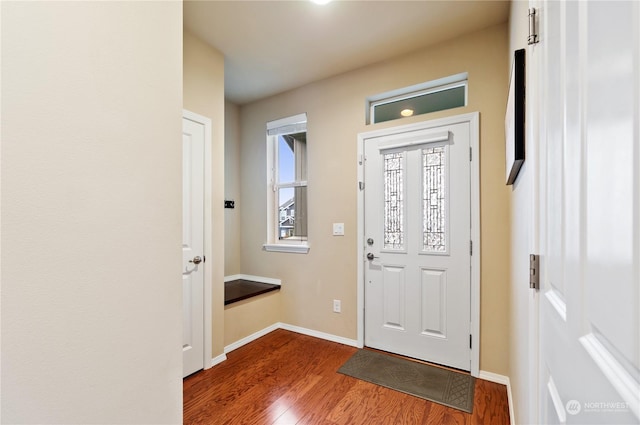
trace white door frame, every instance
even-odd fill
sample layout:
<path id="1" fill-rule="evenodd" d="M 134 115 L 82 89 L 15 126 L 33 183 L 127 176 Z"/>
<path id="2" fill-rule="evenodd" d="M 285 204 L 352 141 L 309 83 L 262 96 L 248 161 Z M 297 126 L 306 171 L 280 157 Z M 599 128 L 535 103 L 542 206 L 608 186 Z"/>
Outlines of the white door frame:
<path id="1" fill-rule="evenodd" d="M 480 197 L 479 151 L 479 112 L 473 112 L 460 115 L 366 132 L 358 134 L 358 163 L 357 176 L 360 187 L 364 184 L 364 144 L 366 139 L 405 132 L 428 129 L 438 127 L 466 123 L 470 123 L 470 143 L 472 151 L 470 164 L 471 222 L 471 239 L 473 246 L 473 254 L 471 258 L 471 292 L 470 296 L 471 306 L 471 319 L 470 330 L 473 342 L 471 352 L 471 376 L 479 377 L 480 315 Z M 364 192 L 361 188 L 358 193 L 357 202 L 357 322 L 357 344 L 361 349 L 364 345 L 364 297 L 365 293 L 364 272 L 365 245 L 364 240 Z"/>
<path id="2" fill-rule="evenodd" d="M 212 271 L 211 265 L 213 257 L 212 254 L 212 201 L 211 197 L 212 191 L 212 160 L 211 156 L 212 148 L 212 124 L 211 119 L 192 112 L 183 108 L 183 119 L 187 119 L 203 125 L 205 130 L 204 153 L 204 236 L 204 286 L 203 301 L 204 305 L 203 326 L 204 331 L 203 368 L 205 370 L 212 367 Z"/>

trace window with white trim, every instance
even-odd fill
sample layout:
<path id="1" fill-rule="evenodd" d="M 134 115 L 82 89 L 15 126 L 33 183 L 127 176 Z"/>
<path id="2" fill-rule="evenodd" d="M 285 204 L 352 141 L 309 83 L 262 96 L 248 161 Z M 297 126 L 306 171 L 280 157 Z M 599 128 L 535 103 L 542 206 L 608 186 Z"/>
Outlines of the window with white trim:
<path id="1" fill-rule="evenodd" d="M 308 218 L 307 199 L 307 133 L 306 128 L 307 118 L 305 113 L 294 116 L 273 121 L 267 123 L 267 213 L 268 227 L 267 242 L 263 247 L 268 251 L 273 251 L 307 253 L 309 248 L 307 241 L 308 234 L 307 229 Z"/>
<path id="2" fill-rule="evenodd" d="M 367 124 L 372 124 L 459 107 L 467 106 L 467 73 L 462 73 L 416 85 L 372 96 L 367 99 L 368 109 Z"/>

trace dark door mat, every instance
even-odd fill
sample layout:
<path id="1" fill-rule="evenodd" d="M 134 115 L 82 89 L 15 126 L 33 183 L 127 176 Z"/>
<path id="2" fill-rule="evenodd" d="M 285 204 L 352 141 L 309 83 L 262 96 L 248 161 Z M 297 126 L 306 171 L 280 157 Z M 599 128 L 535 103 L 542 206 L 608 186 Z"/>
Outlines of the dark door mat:
<path id="1" fill-rule="evenodd" d="M 475 383 L 475 378 L 467 374 L 452 371 L 368 350 L 358 350 L 337 372 L 441 404 L 467 412 L 472 414 Z"/>

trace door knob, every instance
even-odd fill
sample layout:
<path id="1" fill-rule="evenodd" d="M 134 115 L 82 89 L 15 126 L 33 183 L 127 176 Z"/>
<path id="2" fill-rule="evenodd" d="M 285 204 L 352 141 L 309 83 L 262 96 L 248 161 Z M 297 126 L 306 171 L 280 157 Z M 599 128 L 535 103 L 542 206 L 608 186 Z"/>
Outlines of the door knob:
<path id="1" fill-rule="evenodd" d="M 368 252 L 366 256 L 368 260 L 373 260 L 375 258 L 380 258 L 375 256 L 374 255 L 374 254 L 370 252 L 369 254 Z"/>
<path id="2" fill-rule="evenodd" d="M 193 263 L 197 265 L 201 263 L 202 262 L 202 258 L 200 256 L 196 256 L 191 260 L 188 261 L 191 263 Z"/>

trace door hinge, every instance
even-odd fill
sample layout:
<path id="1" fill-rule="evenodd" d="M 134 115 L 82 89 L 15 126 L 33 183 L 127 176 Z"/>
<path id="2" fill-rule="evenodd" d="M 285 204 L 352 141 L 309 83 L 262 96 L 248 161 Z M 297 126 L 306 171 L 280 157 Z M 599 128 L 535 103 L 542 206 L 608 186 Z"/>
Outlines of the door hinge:
<path id="1" fill-rule="evenodd" d="M 473 243 L 474 242 L 470 241 L 470 255 L 473 255 Z"/>
<path id="2" fill-rule="evenodd" d="M 472 159 L 472 147 L 470 147 L 469 150 L 469 160 L 471 163 Z"/>
<path id="3" fill-rule="evenodd" d="M 472 336 L 470 333 L 469 338 L 469 348 L 472 349 Z"/>
<path id="4" fill-rule="evenodd" d="M 359 183 L 359 188 L 361 191 L 364 190 L 365 186 L 365 183 L 361 181 Z"/>
<path id="5" fill-rule="evenodd" d="M 540 266 L 539 255 L 530 254 L 530 273 L 529 286 L 531 289 L 538 290 L 539 288 L 540 280 L 539 282 L 540 276 Z"/>
<path id="6" fill-rule="evenodd" d="M 529 45 L 537 44 L 539 42 L 538 35 L 536 29 L 536 8 L 528 8 L 529 28 L 529 33 L 527 41 Z"/>

